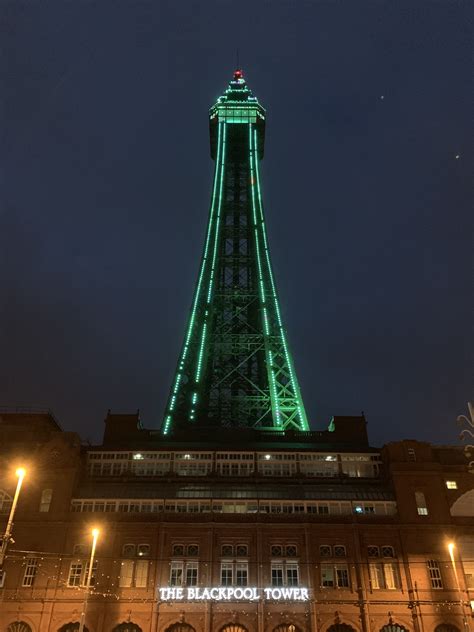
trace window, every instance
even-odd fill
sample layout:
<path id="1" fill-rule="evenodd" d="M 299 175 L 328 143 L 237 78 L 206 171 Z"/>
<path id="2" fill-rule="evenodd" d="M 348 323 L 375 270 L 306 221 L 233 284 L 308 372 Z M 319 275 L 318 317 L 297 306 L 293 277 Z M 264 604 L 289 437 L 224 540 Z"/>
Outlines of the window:
<path id="1" fill-rule="evenodd" d="M 271 563 L 271 585 L 275 587 L 283 586 L 283 563 Z"/>
<path id="2" fill-rule="evenodd" d="M 321 545 L 320 548 L 320 557 L 332 557 L 332 547 L 329 545 Z"/>
<path id="3" fill-rule="evenodd" d="M 415 498 L 417 509 L 418 516 L 419 515 L 424 515 L 422 516 L 428 515 L 428 510 L 424 493 L 420 491 L 416 491 L 415 494 Z"/>
<path id="4" fill-rule="evenodd" d="M 39 509 L 40 512 L 49 512 L 50 507 L 52 499 L 53 491 L 52 489 L 44 489 L 41 494 Z"/>
<path id="5" fill-rule="evenodd" d="M 222 557 L 223 556 L 233 556 L 234 551 L 234 547 L 231 545 L 222 545 L 221 550 Z"/>
<path id="6" fill-rule="evenodd" d="M 378 546 L 371 545 L 367 547 L 368 557 L 379 557 L 380 552 Z"/>
<path id="7" fill-rule="evenodd" d="M 134 560 L 128 559 L 126 560 L 122 560 L 121 564 L 119 580 L 119 587 L 124 588 L 136 587 L 137 588 L 146 588 L 147 586 L 149 561 L 145 560 Z"/>
<path id="8" fill-rule="evenodd" d="M 137 547 L 137 553 L 139 557 L 148 557 L 150 554 L 150 545 L 148 544 L 139 544 Z"/>
<path id="9" fill-rule="evenodd" d="M 299 582 L 298 569 L 298 562 L 286 562 L 286 586 L 298 586 Z"/>
<path id="10" fill-rule="evenodd" d="M 24 587 L 33 587 L 38 567 L 38 560 L 35 558 L 28 558 L 26 561 L 26 565 L 22 585 Z"/>
<path id="11" fill-rule="evenodd" d="M 393 547 L 391 546 L 382 546 L 381 550 L 382 556 L 383 557 L 395 558 L 395 552 Z"/>
<path id="12" fill-rule="evenodd" d="M 289 545 L 285 547 L 285 552 L 286 556 L 291 557 L 296 557 L 297 555 L 297 546 L 295 545 Z"/>
<path id="13" fill-rule="evenodd" d="M 392 590 L 400 588 L 400 582 L 398 568 L 395 563 L 388 562 L 386 563 L 369 563 L 369 571 L 371 586 L 373 590 L 383 589 Z"/>
<path id="14" fill-rule="evenodd" d="M 4 570 L 0 570 L 0 588 L 3 588 L 5 583 L 6 573 Z"/>
<path id="15" fill-rule="evenodd" d="M 321 564 L 321 583 L 322 587 L 346 588 L 350 588 L 349 573 L 347 565 L 339 564 Z"/>
<path id="16" fill-rule="evenodd" d="M 445 482 L 447 490 L 448 489 L 452 489 L 454 490 L 458 489 L 457 482 L 452 480 L 448 480 Z"/>
<path id="17" fill-rule="evenodd" d="M 132 544 L 128 543 L 123 545 L 122 550 L 122 557 L 131 558 L 131 557 L 135 557 L 136 553 L 136 548 L 135 544 Z"/>
<path id="18" fill-rule="evenodd" d="M 196 586 L 198 579 L 198 562 L 186 562 L 186 586 Z"/>
<path id="19" fill-rule="evenodd" d="M 199 554 L 199 546 L 195 544 L 191 544 L 186 547 L 186 554 L 189 556 L 198 556 Z"/>
<path id="20" fill-rule="evenodd" d="M 407 449 L 408 461 L 416 462 L 416 453 L 414 448 L 409 448 Z"/>
<path id="21" fill-rule="evenodd" d="M 183 582 L 183 562 L 172 562 L 170 568 L 170 586 L 181 586 Z"/>
<path id="22" fill-rule="evenodd" d="M 275 557 L 281 557 L 283 554 L 283 547 L 280 545 L 272 545 L 271 548 L 271 555 Z"/>
<path id="23" fill-rule="evenodd" d="M 298 562 L 288 561 L 283 562 L 271 562 L 271 585 L 275 587 L 286 586 L 295 586 L 299 585 L 299 567 Z"/>
<path id="24" fill-rule="evenodd" d="M 180 586 L 184 585 L 193 586 L 197 585 L 198 581 L 198 562 L 193 562 L 173 561 L 170 566 L 170 581 L 169 579 L 170 586 Z"/>
<path id="25" fill-rule="evenodd" d="M 221 586 L 229 586 L 233 585 L 233 562 L 221 562 Z"/>
<path id="26" fill-rule="evenodd" d="M 73 548 L 73 555 L 78 556 L 84 556 L 88 554 L 89 550 L 87 546 L 82 544 L 75 544 Z"/>
<path id="27" fill-rule="evenodd" d="M 68 586 L 72 587 L 85 586 L 87 581 L 90 563 L 83 560 L 73 560 L 70 566 L 68 578 Z M 90 581 L 91 587 L 95 584 L 97 569 L 97 560 L 94 560 Z"/>
<path id="28" fill-rule="evenodd" d="M 237 545 L 236 548 L 236 555 L 241 557 L 245 557 L 248 556 L 248 546 L 246 545 Z"/>
<path id="29" fill-rule="evenodd" d="M 80 586 L 81 582 L 83 567 L 83 562 L 72 562 L 70 567 L 68 581 L 68 586 Z"/>
<path id="30" fill-rule="evenodd" d="M 174 544 L 172 548 L 172 552 L 173 556 L 183 556 L 184 554 L 184 546 L 181 544 Z"/>
<path id="31" fill-rule="evenodd" d="M 441 573 L 438 561 L 432 560 L 427 560 L 427 567 L 430 580 L 431 588 L 438 589 L 442 589 L 443 585 Z"/>
<path id="32" fill-rule="evenodd" d="M 337 557 L 341 558 L 346 557 L 346 547 L 342 545 L 338 545 L 334 546 L 334 556 Z"/>
<path id="33" fill-rule="evenodd" d="M 236 586 L 248 586 L 248 562 L 236 562 Z"/>

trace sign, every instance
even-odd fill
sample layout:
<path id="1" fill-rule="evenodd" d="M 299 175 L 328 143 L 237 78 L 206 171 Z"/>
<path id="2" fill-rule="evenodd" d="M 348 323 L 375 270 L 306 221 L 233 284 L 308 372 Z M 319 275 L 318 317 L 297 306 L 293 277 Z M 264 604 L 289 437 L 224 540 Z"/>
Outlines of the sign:
<path id="1" fill-rule="evenodd" d="M 301 601 L 309 601 L 309 592 L 307 588 L 287 587 L 269 587 L 261 589 L 254 587 L 163 587 L 158 589 L 160 601 L 243 601 L 258 601 L 262 599 L 268 600 Z"/>

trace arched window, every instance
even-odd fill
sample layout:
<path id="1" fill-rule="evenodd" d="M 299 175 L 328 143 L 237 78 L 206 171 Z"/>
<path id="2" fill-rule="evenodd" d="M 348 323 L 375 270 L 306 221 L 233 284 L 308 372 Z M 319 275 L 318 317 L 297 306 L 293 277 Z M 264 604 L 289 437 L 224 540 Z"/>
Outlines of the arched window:
<path id="1" fill-rule="evenodd" d="M 58 632 L 77 632 L 79 629 L 79 622 L 70 622 L 65 624 L 60 628 L 59 628 Z M 84 625 L 84 632 L 89 632 L 88 628 Z"/>
<path id="2" fill-rule="evenodd" d="M 357 632 L 351 626 L 343 623 L 337 623 L 339 624 L 335 624 L 331 625 L 328 629 L 328 632 Z"/>
<path id="3" fill-rule="evenodd" d="M 6 492 L 5 491 L 0 489 L 0 514 L 8 514 L 11 508 L 12 502 L 12 497 Z"/>
<path id="4" fill-rule="evenodd" d="M 455 626 L 451 624 L 448 624 L 444 623 L 439 625 L 435 628 L 435 632 L 459 632 L 459 629 Z"/>
<path id="5" fill-rule="evenodd" d="M 23 621 L 16 621 L 12 623 L 7 627 L 7 632 L 32 632 L 31 628 L 28 624 Z"/>
<path id="6" fill-rule="evenodd" d="M 404 627 L 398 624 L 387 624 L 380 629 L 380 632 L 408 632 L 408 630 Z"/>
<path id="7" fill-rule="evenodd" d="M 301 632 L 299 628 L 293 624 L 281 624 L 274 628 L 273 632 Z"/>
<path id="8" fill-rule="evenodd" d="M 165 632 L 196 632 L 194 628 L 190 625 L 186 623 L 175 623 L 168 627 Z"/>
<path id="9" fill-rule="evenodd" d="M 142 629 L 136 624 L 132 622 L 124 622 L 120 624 L 113 628 L 113 632 L 142 632 Z"/>
<path id="10" fill-rule="evenodd" d="M 227 624 L 221 628 L 220 632 L 247 632 L 246 628 L 238 624 Z"/>

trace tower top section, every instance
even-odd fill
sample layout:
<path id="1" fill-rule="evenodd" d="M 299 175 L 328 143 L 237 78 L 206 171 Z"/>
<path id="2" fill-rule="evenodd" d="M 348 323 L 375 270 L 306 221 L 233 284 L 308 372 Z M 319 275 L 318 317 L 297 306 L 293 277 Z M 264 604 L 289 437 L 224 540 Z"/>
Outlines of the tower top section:
<path id="1" fill-rule="evenodd" d="M 254 124 L 257 126 L 259 144 L 259 159 L 263 158 L 265 123 L 266 112 L 252 93 L 247 84 L 241 69 L 236 69 L 233 74 L 233 78 L 224 92 L 210 109 L 210 127 L 211 155 L 212 159 L 216 159 L 217 147 L 217 129 L 218 123 L 223 123 L 235 125 Z"/>

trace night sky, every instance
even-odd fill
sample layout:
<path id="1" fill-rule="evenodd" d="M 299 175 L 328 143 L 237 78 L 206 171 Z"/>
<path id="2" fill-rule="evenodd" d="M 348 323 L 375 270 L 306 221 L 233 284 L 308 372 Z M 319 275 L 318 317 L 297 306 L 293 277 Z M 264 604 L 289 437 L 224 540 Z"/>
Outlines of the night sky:
<path id="1" fill-rule="evenodd" d="M 248 2 L 169 0 L 28 1 L 2 1 L 1 6 L 1 78 L 0 343 L 0 403 L 6 406 L 44 406 L 52 409 L 66 430 L 78 430 L 85 439 L 100 441 L 106 411 L 139 411 L 146 427 L 159 427 L 183 337 L 203 243 L 214 168 L 209 156 L 208 109 L 226 86 L 236 65 L 236 48 L 249 86 L 267 110 L 266 154 L 262 166 L 263 192 L 272 256 L 284 319 L 309 418 L 314 429 L 325 428 L 331 415 L 366 413 L 372 445 L 405 438 L 458 443 L 457 417 L 473 397 L 473 238 L 472 65 L 473 3 L 453 0 L 423 2 L 282 0 Z"/>

